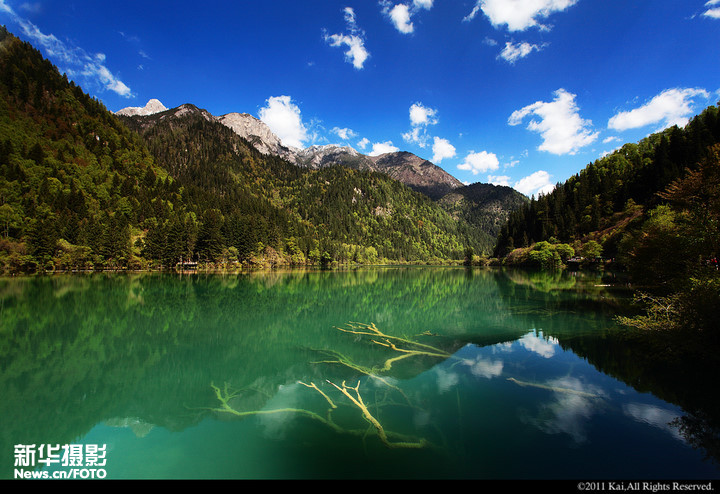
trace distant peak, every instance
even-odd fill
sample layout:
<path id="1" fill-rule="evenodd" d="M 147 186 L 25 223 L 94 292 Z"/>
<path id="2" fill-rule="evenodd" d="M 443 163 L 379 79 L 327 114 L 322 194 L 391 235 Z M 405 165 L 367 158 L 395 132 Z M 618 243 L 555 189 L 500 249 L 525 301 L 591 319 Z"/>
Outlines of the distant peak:
<path id="1" fill-rule="evenodd" d="M 147 104 L 143 107 L 128 107 L 120 110 L 116 113 L 117 115 L 132 116 L 139 115 L 144 116 L 162 112 L 168 109 L 157 99 L 150 99 Z"/>

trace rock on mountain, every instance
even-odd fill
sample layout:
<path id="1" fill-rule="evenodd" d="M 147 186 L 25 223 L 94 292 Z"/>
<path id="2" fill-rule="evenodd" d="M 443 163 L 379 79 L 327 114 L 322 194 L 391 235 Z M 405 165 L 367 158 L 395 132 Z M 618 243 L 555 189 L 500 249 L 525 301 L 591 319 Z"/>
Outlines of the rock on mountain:
<path id="1" fill-rule="evenodd" d="M 350 147 L 331 144 L 332 145 L 312 146 L 302 150 L 297 150 L 295 158 L 295 163 L 299 166 L 316 169 L 337 165 L 345 166 L 349 168 L 361 170 L 374 170 L 374 163 L 371 158 L 362 154 Z"/>
<path id="2" fill-rule="evenodd" d="M 233 130 L 237 134 L 245 139 L 249 142 L 259 151 L 264 154 L 277 155 L 292 163 L 296 163 L 297 149 L 283 145 L 281 141 L 264 122 L 246 113 L 229 113 L 216 118 L 219 122 Z"/>
<path id="3" fill-rule="evenodd" d="M 460 181 L 433 163 L 408 152 L 394 152 L 384 154 L 371 158 L 374 164 L 374 169 L 387 175 L 430 197 L 434 200 L 438 200 L 450 192 L 463 186 Z"/>
<path id="4" fill-rule="evenodd" d="M 394 152 L 372 157 L 362 154 L 348 146 L 330 145 L 323 146 L 312 146 L 303 150 L 298 150 L 295 155 L 295 163 L 300 166 L 316 169 L 330 166 L 339 165 L 361 170 L 370 170 L 382 173 L 435 200 L 439 199 L 456 188 L 464 186 L 460 181 L 429 161 L 408 152 Z"/>
<path id="5" fill-rule="evenodd" d="M 145 116 L 166 111 L 167 109 L 159 100 L 155 99 L 151 99 L 144 107 L 130 107 L 122 109 L 115 113 L 118 115 L 131 116 L 137 115 L 141 116 Z"/>

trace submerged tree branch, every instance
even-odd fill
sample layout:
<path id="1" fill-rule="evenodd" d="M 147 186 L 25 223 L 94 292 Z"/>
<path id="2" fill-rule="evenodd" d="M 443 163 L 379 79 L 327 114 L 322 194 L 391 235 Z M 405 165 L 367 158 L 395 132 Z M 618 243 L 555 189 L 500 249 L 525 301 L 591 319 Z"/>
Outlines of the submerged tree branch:
<path id="1" fill-rule="evenodd" d="M 370 407 L 364 400 L 360 390 L 361 380 L 354 387 L 346 385 L 344 380 L 340 386 L 329 380 L 325 381 L 348 399 L 351 405 L 359 410 L 363 419 L 370 424 L 370 428 L 363 431 L 341 427 L 332 420 L 332 412 L 338 408 L 336 401 L 313 382 L 306 383 L 298 380 L 298 384 L 314 390 L 322 396 L 329 406 L 326 413 L 326 418 L 311 410 L 300 408 L 284 408 L 268 410 L 239 411 L 230 404 L 231 399 L 238 397 L 238 393 L 230 390 L 227 384 L 221 389 L 213 384 L 211 386 L 221 406 L 209 409 L 219 413 L 228 413 L 238 417 L 244 417 L 285 413 L 297 414 L 324 424 L 336 432 L 358 436 L 365 436 L 370 431 L 374 431 L 384 446 L 391 449 L 404 448 L 415 449 L 430 446 L 428 439 L 409 436 L 386 430 L 376 416 L 370 411 Z M 390 371 L 393 364 L 399 361 L 413 357 L 449 358 L 453 355 L 432 346 L 420 343 L 407 338 L 388 335 L 379 330 L 374 324 L 349 323 L 347 328 L 335 328 L 343 332 L 363 336 L 369 336 L 372 343 L 400 354 L 384 360 L 381 365 L 370 368 L 356 363 L 346 356 L 333 350 L 322 350 L 330 359 L 317 361 L 312 363 L 338 364 L 385 385 L 388 389 L 396 391 L 406 399 L 407 406 L 414 407 L 403 390 L 378 373 Z M 379 407 L 379 403 L 374 403 L 373 407 Z"/>

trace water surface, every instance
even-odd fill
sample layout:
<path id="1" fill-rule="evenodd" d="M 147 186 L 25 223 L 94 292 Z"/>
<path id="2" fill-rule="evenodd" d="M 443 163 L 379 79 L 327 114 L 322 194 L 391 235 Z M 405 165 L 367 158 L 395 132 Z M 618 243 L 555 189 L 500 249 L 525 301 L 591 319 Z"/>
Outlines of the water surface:
<path id="1" fill-rule="evenodd" d="M 594 275 L 525 273 L 457 268 L 380 268 L 351 271 L 306 271 L 224 275 L 90 275 L 0 280 L 0 472 L 11 479 L 18 464 L 16 445 L 104 445 L 106 478 L 460 478 L 697 479 L 718 478 L 717 463 L 700 438 L 716 433 L 687 426 L 713 407 L 703 407 L 701 391 L 653 385 L 628 352 L 612 319 L 625 305 L 625 294 Z M 58 462 L 35 470 L 68 470 Z M 682 407 L 694 403 L 692 413 Z"/>

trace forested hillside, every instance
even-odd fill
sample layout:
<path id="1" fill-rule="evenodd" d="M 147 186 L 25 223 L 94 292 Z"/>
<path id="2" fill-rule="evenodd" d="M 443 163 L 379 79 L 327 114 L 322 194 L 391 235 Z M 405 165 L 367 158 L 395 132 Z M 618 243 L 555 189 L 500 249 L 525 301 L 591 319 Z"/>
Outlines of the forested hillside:
<path id="1" fill-rule="evenodd" d="M 684 129 L 674 126 L 662 132 L 650 135 L 636 144 L 630 143 L 609 155 L 589 164 L 582 171 L 556 187 L 551 193 L 537 197 L 510 215 L 508 223 L 502 228 L 496 244 L 495 255 L 501 257 L 508 255 L 516 248 L 529 246 L 542 241 L 572 243 L 580 247 L 592 240 L 602 246 L 602 256 L 613 258 L 623 254 L 620 244 L 625 234 L 640 226 L 653 208 L 665 202 L 660 195 L 672 182 L 683 177 L 687 170 L 695 170 L 710 154 L 709 148 L 720 141 L 720 117 L 717 107 L 711 106 L 690 121 Z"/>
<path id="2" fill-rule="evenodd" d="M 455 216 L 466 221 L 487 237 L 487 243 L 492 250 L 502 227 L 507 223 L 510 212 L 517 210 L 528 203 L 528 198 L 511 187 L 480 183 L 476 183 L 457 188 L 446 194 L 438 201 L 441 206 Z"/>
<path id="3" fill-rule="evenodd" d="M 157 166 L 139 137 L 124 126 L 96 100 L 86 95 L 80 88 L 63 76 L 32 47 L 9 34 L 2 28 L 0 32 L 0 220 L 2 227 L 2 244 L 0 250 L 0 264 L 4 270 L 23 271 L 74 265 L 88 267 L 94 264 L 134 263 L 131 240 L 139 235 L 139 226 L 158 209 L 173 207 L 180 199 L 166 172 Z"/>
<path id="4" fill-rule="evenodd" d="M 338 166 L 311 169 L 298 167 L 276 156 L 261 154 L 241 137 L 193 105 L 185 105 L 159 114 L 124 118 L 127 123 L 144 137 L 153 155 L 183 187 L 194 203 L 217 216 L 216 242 L 200 241 L 196 250 L 202 258 L 217 258 L 223 246 L 235 248 L 242 260 L 257 254 L 260 243 L 288 255 L 298 263 L 334 260 L 342 262 L 415 261 L 461 259 L 466 245 L 479 246 L 479 235 L 464 222 L 458 222 L 429 199 L 381 173 Z M 207 250 L 207 245 L 215 245 L 214 253 Z"/>
<path id="5" fill-rule="evenodd" d="M 225 126 L 203 117 L 203 112 L 192 105 L 137 121 L 111 114 L 98 100 L 90 97 L 41 56 L 30 44 L 22 42 L 1 28 L 0 37 L 0 270 L 9 273 L 65 269 L 141 269 L 151 267 L 174 267 L 180 259 L 203 263 L 288 264 L 324 264 L 334 262 L 435 262 L 462 258 L 467 247 L 483 252 L 481 233 L 453 217 L 426 197 L 381 174 L 338 167 L 315 170 L 302 169 L 276 157 L 263 155 Z"/>

